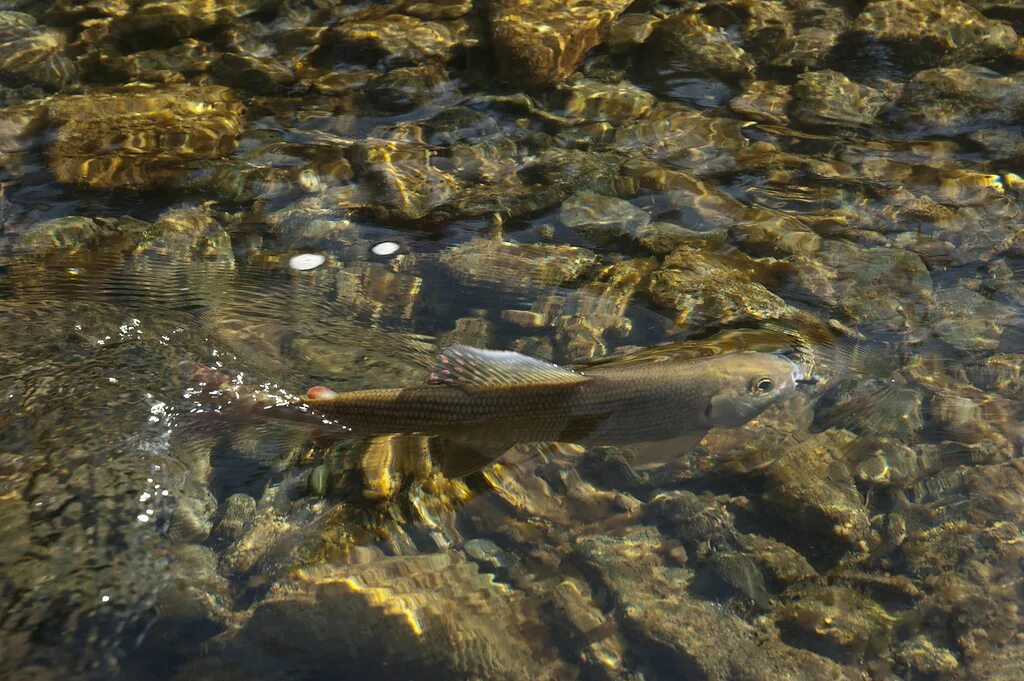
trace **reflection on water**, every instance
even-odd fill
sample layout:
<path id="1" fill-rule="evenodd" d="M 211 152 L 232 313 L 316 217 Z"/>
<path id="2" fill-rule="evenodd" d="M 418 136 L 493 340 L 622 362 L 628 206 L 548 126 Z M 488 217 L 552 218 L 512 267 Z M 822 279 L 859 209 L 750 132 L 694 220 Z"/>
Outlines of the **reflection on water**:
<path id="1" fill-rule="evenodd" d="M 663 3 L 543 3 L 443 1 L 380 3 L 146 0 L 32 3 L 0 2 L 0 643 L 3 678 L 525 678 L 646 679 L 1016 678 L 1021 663 L 1022 380 L 1021 109 L 1024 14 L 1012 3 L 923 0 Z M 338 400 L 285 419 L 311 387 Z"/>

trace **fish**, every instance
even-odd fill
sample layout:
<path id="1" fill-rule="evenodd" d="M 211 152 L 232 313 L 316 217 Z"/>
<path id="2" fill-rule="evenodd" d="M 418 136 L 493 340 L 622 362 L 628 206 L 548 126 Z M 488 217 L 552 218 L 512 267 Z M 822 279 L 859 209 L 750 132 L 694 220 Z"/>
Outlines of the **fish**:
<path id="1" fill-rule="evenodd" d="M 439 354 L 423 386 L 371 389 L 337 393 L 323 386 L 311 387 L 298 406 L 346 427 L 354 434 L 371 436 L 394 433 L 427 434 L 465 442 L 491 443 L 494 448 L 537 442 L 565 442 L 587 446 L 632 444 L 664 441 L 718 427 L 737 427 L 747 423 L 770 406 L 791 395 L 805 378 L 803 366 L 780 354 L 746 350 L 711 356 L 674 358 L 662 354 L 661 361 L 630 361 L 629 356 L 582 367 L 564 367 L 515 352 L 452 345 Z"/>
<path id="2" fill-rule="evenodd" d="M 362 390 L 339 393 L 322 386 L 310 387 L 303 398 L 253 390 L 219 370 L 188 360 L 181 364 L 186 381 L 201 388 L 219 417 L 266 417 L 314 426 L 319 443 L 358 438 L 370 443 L 427 447 L 444 475 L 454 479 L 484 469 L 521 444 L 534 452 L 563 447 L 614 445 L 635 446 L 635 460 L 661 462 L 690 451 L 710 428 L 740 427 L 805 385 L 817 382 L 807 363 L 790 359 L 780 347 L 778 334 L 728 334 L 717 341 L 673 343 L 635 350 L 582 365 L 560 366 L 518 353 L 452 345 L 424 364 L 426 379 L 422 385 Z"/>

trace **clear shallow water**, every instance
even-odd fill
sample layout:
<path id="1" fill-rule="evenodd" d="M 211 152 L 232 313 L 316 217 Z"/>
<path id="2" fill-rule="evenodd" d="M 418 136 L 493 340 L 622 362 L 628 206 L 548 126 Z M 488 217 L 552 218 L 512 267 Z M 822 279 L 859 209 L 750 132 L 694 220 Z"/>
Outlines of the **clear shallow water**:
<path id="1" fill-rule="evenodd" d="M 790 3 L 792 24 L 768 41 L 755 9 L 721 1 L 677 30 L 695 27 L 724 41 L 662 59 L 669 34 L 635 46 L 616 32 L 567 83 L 529 92 L 499 83 L 481 9 L 455 3 L 341 8 L 321 3 L 212 3 L 209 11 L 179 3 L 4 5 L 0 73 L 0 258 L 0 668 L 6 678 L 524 678 L 935 678 L 1014 678 L 1020 663 L 1021 416 L 1020 58 L 1002 33 L 1022 22 L 1013 6 L 978 2 L 981 19 L 949 5 L 915 35 L 887 35 L 854 3 Z M 183 360 L 215 367 L 238 389 L 297 396 L 314 384 L 340 390 L 419 384 L 437 350 L 455 341 L 576 364 L 682 341 L 696 354 L 763 346 L 798 338 L 823 382 L 747 424 L 653 453 L 634 447 L 522 446 L 461 478 L 442 475 L 438 443 L 407 435 L 367 442 L 239 413 L 228 385 L 212 393 L 187 380 Z M 416 53 L 400 37 L 429 21 L 459 32 L 453 56 Z M 355 21 L 406 23 L 367 56 L 344 41 Z M 676 6 L 632 7 L 630 22 L 658 21 Z M 302 272 L 287 263 L 299 254 L 325 255 L 324 265 Z M 164 11 L 165 35 L 138 17 Z M 920 19 L 906 8 L 894 8 L 907 26 Z M 375 253 L 383 240 L 399 244 L 397 253 Z"/>

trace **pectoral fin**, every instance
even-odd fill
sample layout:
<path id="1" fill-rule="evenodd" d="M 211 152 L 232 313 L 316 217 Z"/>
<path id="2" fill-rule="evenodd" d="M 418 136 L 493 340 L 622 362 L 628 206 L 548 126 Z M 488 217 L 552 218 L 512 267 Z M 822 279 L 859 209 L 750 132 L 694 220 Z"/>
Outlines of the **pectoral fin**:
<path id="1" fill-rule="evenodd" d="M 485 442 L 476 440 L 457 438 L 438 438 L 435 457 L 443 474 L 449 478 L 459 478 L 480 470 L 500 459 L 509 450 L 516 444 L 512 442 Z"/>
<path id="2" fill-rule="evenodd" d="M 644 443 L 630 448 L 633 453 L 629 463 L 636 469 L 654 468 L 678 461 L 694 450 L 700 443 L 706 432 L 702 431 L 686 433 L 671 439 L 660 441 Z"/>
<path id="3" fill-rule="evenodd" d="M 736 396 L 731 393 L 722 391 L 713 396 L 707 409 L 706 416 L 709 423 L 716 427 L 737 427 L 749 421 L 749 416 L 741 411 Z"/>
<path id="4" fill-rule="evenodd" d="M 461 345 L 453 345 L 438 356 L 427 380 L 428 384 L 457 386 L 469 392 L 485 392 L 497 390 L 551 388 L 571 388 L 591 380 L 588 376 L 536 359 L 515 352 L 487 350 Z"/>
<path id="5" fill-rule="evenodd" d="M 437 445 L 437 458 L 443 474 L 450 478 L 463 477 L 504 459 L 503 463 L 513 465 L 538 457 L 555 455 L 570 456 L 579 456 L 585 450 L 581 446 L 569 443 L 551 442 L 518 443 L 512 442 L 485 442 L 477 440 L 453 437 L 454 438 L 439 438 Z"/>

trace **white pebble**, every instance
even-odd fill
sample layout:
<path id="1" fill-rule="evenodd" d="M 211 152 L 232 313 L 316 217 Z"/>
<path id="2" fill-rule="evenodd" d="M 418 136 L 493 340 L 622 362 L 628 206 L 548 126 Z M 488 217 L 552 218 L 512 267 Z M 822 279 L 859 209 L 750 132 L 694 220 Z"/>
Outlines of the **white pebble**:
<path id="1" fill-rule="evenodd" d="M 292 257 L 289 261 L 289 267 L 296 270 L 303 271 L 315 269 L 323 264 L 326 260 L 325 256 L 318 254 L 303 254 Z"/>
<path id="2" fill-rule="evenodd" d="M 400 249 L 400 245 L 395 242 L 385 241 L 377 244 L 372 247 L 371 250 L 374 255 L 387 256 L 397 253 Z"/>

